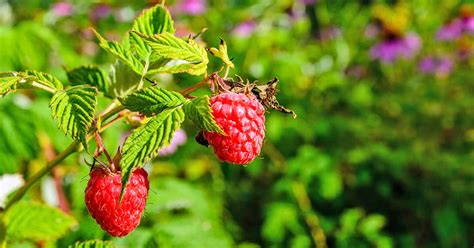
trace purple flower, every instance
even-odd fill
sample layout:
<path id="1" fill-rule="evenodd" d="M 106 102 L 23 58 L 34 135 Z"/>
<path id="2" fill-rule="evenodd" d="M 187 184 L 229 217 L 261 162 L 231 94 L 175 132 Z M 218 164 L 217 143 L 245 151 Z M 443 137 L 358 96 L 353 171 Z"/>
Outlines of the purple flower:
<path id="1" fill-rule="evenodd" d="M 73 11 L 73 7 L 70 3 L 64 2 L 58 2 L 53 5 L 52 10 L 55 16 L 62 17 L 71 15 Z"/>
<path id="2" fill-rule="evenodd" d="M 93 21 L 97 21 L 101 19 L 110 15 L 111 13 L 111 8 L 109 5 L 105 4 L 99 4 L 92 10 L 91 14 L 91 18 Z"/>
<path id="3" fill-rule="evenodd" d="M 424 57 L 419 63 L 418 66 L 420 71 L 424 73 L 431 73 L 435 70 L 436 66 L 436 63 L 435 58 L 434 58 L 431 56 L 426 56 L 428 57 Z"/>
<path id="4" fill-rule="evenodd" d="M 453 63 L 452 59 L 447 56 L 439 57 L 428 56 L 424 58 L 419 62 L 419 70 L 423 73 L 428 74 L 432 74 L 436 75 L 445 76 L 450 74 L 453 68 Z"/>
<path id="5" fill-rule="evenodd" d="M 187 138 L 185 131 L 181 129 L 180 129 L 175 132 L 171 141 L 169 145 L 160 149 L 159 151 L 159 155 L 162 156 L 167 156 L 171 155 L 175 153 L 178 147 L 178 146 L 182 145 L 186 142 Z"/>
<path id="6" fill-rule="evenodd" d="M 232 31 L 233 34 L 240 37 L 244 38 L 250 36 L 254 31 L 256 27 L 256 23 L 254 21 L 250 20 L 251 21 L 245 21 L 236 26 Z"/>
<path id="7" fill-rule="evenodd" d="M 464 24 L 464 28 L 466 32 L 473 34 L 474 34 L 474 16 L 470 16 L 472 17 L 468 17 L 463 20 Z"/>
<path id="8" fill-rule="evenodd" d="M 421 43 L 419 36 L 413 33 L 411 33 L 403 37 L 388 39 L 380 42 L 373 46 L 370 51 L 370 56 L 375 59 L 378 59 L 386 63 L 391 63 L 399 58 L 403 58 L 408 59 L 413 57 L 418 51 L 420 49 Z"/>
<path id="9" fill-rule="evenodd" d="M 186 13 L 190 15 L 199 15 L 203 13 L 207 10 L 206 1 L 204 0 L 182 0 L 180 4 L 178 6 L 178 11 Z"/>
<path id="10" fill-rule="evenodd" d="M 456 18 L 447 24 L 441 27 L 436 34 L 436 39 L 443 41 L 456 39 L 462 35 L 464 24 L 462 20 L 458 18 Z"/>

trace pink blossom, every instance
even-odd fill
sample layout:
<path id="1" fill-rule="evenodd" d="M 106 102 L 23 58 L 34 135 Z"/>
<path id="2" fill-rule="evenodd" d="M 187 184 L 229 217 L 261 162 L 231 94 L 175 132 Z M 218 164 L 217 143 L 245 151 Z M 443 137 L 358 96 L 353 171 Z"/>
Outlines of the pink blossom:
<path id="1" fill-rule="evenodd" d="M 256 27 L 256 23 L 254 21 L 250 20 L 251 21 L 246 21 L 241 23 L 235 27 L 232 31 L 233 34 L 240 37 L 249 37 L 254 31 Z"/>
<path id="2" fill-rule="evenodd" d="M 178 7 L 178 11 L 186 13 L 190 15 L 199 15 L 204 13 L 207 9 L 207 5 L 205 0 L 183 0 L 179 3 Z"/>
<path id="3" fill-rule="evenodd" d="M 59 3 L 55 3 L 52 7 L 53 14 L 59 17 L 62 17 L 71 15 L 73 11 L 73 7 L 72 4 L 65 2 L 57 2 Z"/>
<path id="4" fill-rule="evenodd" d="M 184 130 L 180 129 L 175 132 L 171 141 L 169 145 L 160 149 L 159 151 L 159 155 L 162 156 L 167 156 L 171 155 L 175 153 L 178 147 L 178 146 L 182 145 L 186 142 L 187 138 L 187 136 Z"/>

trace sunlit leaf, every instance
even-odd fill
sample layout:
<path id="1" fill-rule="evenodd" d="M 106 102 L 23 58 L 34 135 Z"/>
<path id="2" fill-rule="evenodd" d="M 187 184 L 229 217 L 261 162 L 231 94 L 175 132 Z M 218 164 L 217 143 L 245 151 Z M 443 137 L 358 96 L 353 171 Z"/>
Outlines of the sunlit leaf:
<path id="1" fill-rule="evenodd" d="M 96 88 L 86 85 L 81 85 L 77 86 L 74 86 L 66 90 L 58 91 L 51 100 L 50 105 L 53 118 L 57 120 L 59 124 L 59 128 L 69 135 L 73 138 L 81 141 L 86 147 L 86 136 L 92 124 L 95 112 L 97 100 L 96 98 L 97 94 Z"/>
<path id="2" fill-rule="evenodd" d="M 75 219 L 59 210 L 48 206 L 37 203 L 25 202 L 21 202 L 16 204 L 5 213 L 5 223 L 7 227 L 7 240 L 12 240 L 16 241 L 28 239 L 38 241 L 53 240 L 58 238 L 65 234 L 68 230 L 76 224 Z"/>
<path id="3" fill-rule="evenodd" d="M 151 86 L 137 91 L 131 94 L 120 100 L 123 105 L 128 109 L 132 111 L 136 111 L 148 115 L 156 114 L 159 113 L 165 109 L 178 107 L 178 106 L 182 105 L 185 101 L 184 97 L 180 94 L 176 92 L 166 90 L 162 88 L 158 87 Z"/>

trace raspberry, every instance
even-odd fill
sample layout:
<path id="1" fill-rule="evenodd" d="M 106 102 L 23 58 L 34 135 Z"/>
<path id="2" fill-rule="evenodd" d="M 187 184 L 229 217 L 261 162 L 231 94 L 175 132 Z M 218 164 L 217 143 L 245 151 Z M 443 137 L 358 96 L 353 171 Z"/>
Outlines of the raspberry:
<path id="1" fill-rule="evenodd" d="M 260 153 L 265 133 L 265 109 L 257 100 L 253 95 L 249 96 L 242 93 L 234 93 L 230 92 L 220 94 L 210 99 L 213 115 L 217 123 L 228 136 L 213 132 L 203 132 L 204 137 L 213 148 L 217 156 L 220 160 L 236 164 L 248 164 Z"/>
<path id="2" fill-rule="evenodd" d="M 142 212 L 144 210 L 149 188 L 149 182 L 147 178 L 147 172 L 141 168 L 135 170 L 132 174 L 120 204 L 118 205 L 121 189 L 121 177 L 120 172 L 110 175 L 106 174 L 102 169 L 93 169 L 90 173 L 90 178 L 85 193 L 85 201 L 88 211 L 100 226 L 111 235 L 120 237 L 126 235 L 135 229 L 139 225 Z"/>

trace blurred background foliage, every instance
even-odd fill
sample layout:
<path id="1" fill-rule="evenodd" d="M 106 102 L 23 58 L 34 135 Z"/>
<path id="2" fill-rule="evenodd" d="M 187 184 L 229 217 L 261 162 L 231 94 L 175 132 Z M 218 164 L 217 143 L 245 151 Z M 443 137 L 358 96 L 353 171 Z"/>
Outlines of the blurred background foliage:
<path id="1" fill-rule="evenodd" d="M 165 2 L 172 12 L 178 36 L 187 37 L 207 28 L 199 40 L 215 48 L 221 36 L 227 42 L 236 70 L 230 72 L 253 81 L 265 82 L 276 76 L 280 79 L 280 103 L 297 111 L 297 119 L 274 112 L 267 113 L 266 139 L 261 157 L 246 167 L 219 163 L 211 151 L 198 145 L 193 139 L 198 130 L 185 124 L 188 140 L 174 155 L 160 157 L 147 166 L 150 172 L 151 188 L 146 210 L 140 227 L 126 238 L 112 240 L 119 247 L 310 247 L 325 243 L 330 247 L 470 247 L 474 242 L 474 111 L 473 52 L 474 14 L 468 1 L 449 0 L 439 1 L 417 0 L 410 1 L 342 0 L 265 0 L 259 1 L 177 0 Z M 96 64 L 107 70 L 113 59 L 98 48 L 89 26 L 93 27 L 110 39 L 118 39 L 130 28 L 134 17 L 143 9 L 160 1 L 102 1 L 0 0 L 0 70 L 34 69 L 49 72 L 61 79 L 67 79 L 63 69 L 86 64 Z M 21 173 L 27 177 L 45 165 L 49 153 L 61 152 L 71 141 L 60 132 L 50 117 L 47 93 L 24 91 L 19 94 L 12 94 L 0 100 L 0 174 Z M 81 154 L 66 160 L 27 195 L 29 199 L 59 206 L 77 219 L 79 226 L 56 241 L 47 243 L 19 242 L 12 247 L 65 247 L 78 240 L 111 239 L 95 223 L 85 208 L 83 197 L 88 176 L 87 155 Z M 186 75 L 177 75 L 172 78 L 165 76 L 158 79 L 160 86 L 176 89 L 187 87 L 201 79 Z M 122 135 L 130 128 L 123 124 L 105 131 L 105 143 L 110 150 L 116 150 Z M 458 19 L 467 25 L 459 31 L 449 29 Z M 443 31 L 459 32 L 445 40 Z M 214 70 L 220 69 L 219 60 L 212 60 Z M 54 185 L 59 183 L 62 190 L 56 191 Z M 210 94 L 204 89 L 195 94 Z M 58 192 L 66 197 L 61 202 Z M 99 106 L 107 106 L 104 98 Z"/>

